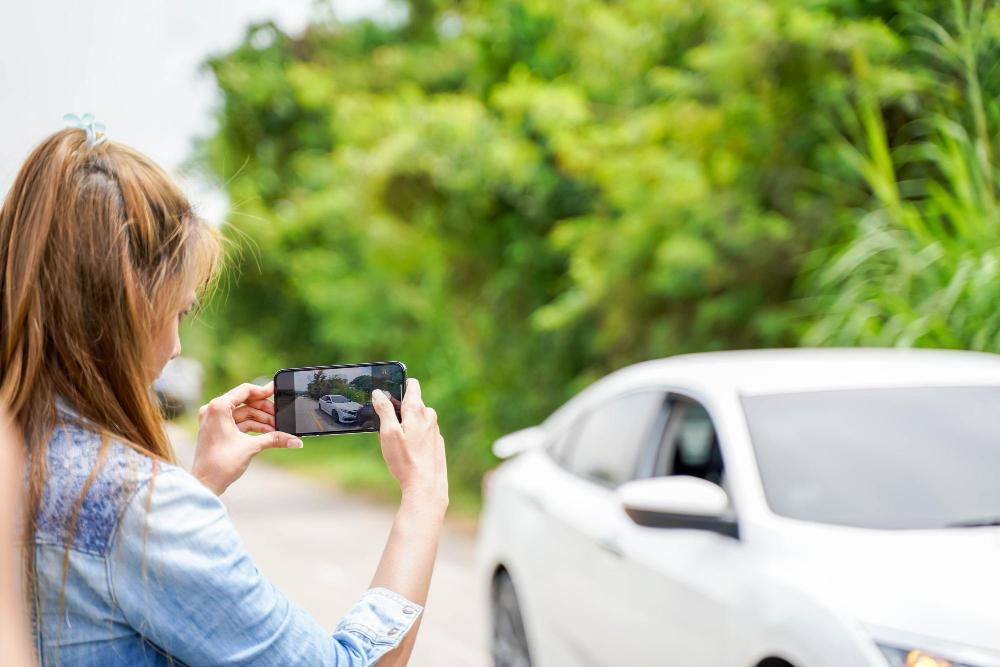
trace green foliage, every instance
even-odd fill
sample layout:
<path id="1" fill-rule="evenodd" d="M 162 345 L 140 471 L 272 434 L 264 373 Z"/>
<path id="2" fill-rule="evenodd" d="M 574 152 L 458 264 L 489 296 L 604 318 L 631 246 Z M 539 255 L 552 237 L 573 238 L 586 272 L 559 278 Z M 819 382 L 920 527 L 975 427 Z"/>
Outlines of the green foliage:
<path id="1" fill-rule="evenodd" d="M 905 14 L 900 21 L 914 48 L 906 70 L 931 81 L 921 105 L 892 126 L 886 123 L 873 93 L 865 90 L 847 119 L 852 141 L 846 139 L 837 147 L 872 191 L 854 237 L 844 246 L 817 253 L 815 270 L 807 272 L 807 287 L 821 316 L 805 335 L 806 344 L 888 345 L 957 348 L 1000 352 L 1000 211 L 996 202 L 1000 184 L 996 153 L 1000 147 L 1000 76 L 995 67 L 995 52 L 1000 43 L 1000 10 L 975 1 L 969 8 L 956 1 L 944 25 L 924 15 Z"/>
<path id="2" fill-rule="evenodd" d="M 993 234 L 995 109 L 964 87 L 970 70 L 984 75 L 994 12 L 978 12 L 951 42 L 916 14 L 903 22 L 893 1 L 861 0 L 506 0 L 459 2 L 412 0 L 407 23 L 397 27 L 317 21 L 295 39 L 268 25 L 254 26 L 241 47 L 209 62 L 222 94 L 217 134 L 202 145 L 202 159 L 225 181 L 235 207 L 227 234 L 245 249 L 227 294 L 203 317 L 208 325 L 187 332 L 217 389 L 285 367 L 399 358 L 423 383 L 425 400 L 439 411 L 454 482 L 471 489 L 492 460 L 487 447 L 498 435 L 538 422 L 580 388 L 609 371 L 636 361 L 692 351 L 797 344 L 804 328 L 809 341 L 975 344 L 966 334 L 989 320 L 988 301 L 972 288 L 995 283 L 996 260 L 987 250 Z M 937 2 L 907 7 L 942 15 Z"/>
<path id="3" fill-rule="evenodd" d="M 307 385 L 305 395 L 315 400 L 327 395 L 340 395 L 354 402 L 361 403 L 368 401 L 371 387 L 371 376 L 361 376 L 350 382 L 339 376 L 333 376 L 327 377 L 323 370 L 317 370 Z M 357 381 L 367 379 L 367 383 Z"/>

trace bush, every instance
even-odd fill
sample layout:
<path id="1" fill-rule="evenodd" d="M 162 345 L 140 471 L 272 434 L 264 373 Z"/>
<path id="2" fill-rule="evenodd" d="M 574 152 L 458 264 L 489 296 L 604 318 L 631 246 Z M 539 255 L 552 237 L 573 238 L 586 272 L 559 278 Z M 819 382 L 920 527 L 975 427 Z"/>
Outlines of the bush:
<path id="1" fill-rule="evenodd" d="M 1000 88 L 994 53 L 1000 44 L 1000 12 L 977 1 L 968 10 L 957 1 L 942 24 L 925 15 L 905 13 L 896 22 L 913 48 L 902 65 L 912 78 L 923 82 L 919 104 L 907 104 L 905 99 L 881 100 L 875 90 L 863 90 L 847 117 L 851 141 L 843 140 L 837 148 L 866 185 L 870 197 L 857 217 L 850 240 L 841 246 L 818 251 L 804 280 L 804 291 L 813 298 L 817 320 L 804 335 L 806 344 L 926 346 L 1000 352 L 1000 221 L 997 200 L 1000 184 L 996 153 L 1000 147 L 1000 113 L 996 101 Z"/>

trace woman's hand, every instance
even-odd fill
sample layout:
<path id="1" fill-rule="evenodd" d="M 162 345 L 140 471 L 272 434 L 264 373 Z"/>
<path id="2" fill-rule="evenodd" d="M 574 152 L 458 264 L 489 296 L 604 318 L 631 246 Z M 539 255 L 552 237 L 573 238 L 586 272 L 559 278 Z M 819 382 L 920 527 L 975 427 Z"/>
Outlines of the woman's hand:
<path id="1" fill-rule="evenodd" d="M 252 458 L 262 450 L 275 447 L 290 448 L 299 448 L 303 446 L 302 440 L 274 429 L 274 403 L 267 398 L 273 394 L 273 382 L 263 386 L 244 384 L 213 400 L 198 410 L 199 426 L 196 449 L 191 473 L 219 496 L 245 472 Z M 252 431 L 262 435 L 248 435 Z"/>
<path id="2" fill-rule="evenodd" d="M 419 383 L 412 378 L 407 381 L 406 390 L 400 409 L 401 421 L 397 419 L 394 405 L 383 391 L 375 390 L 372 394 L 373 406 L 380 419 L 379 436 L 383 455 L 391 474 L 399 481 L 403 496 L 418 496 L 424 500 L 439 501 L 442 509 L 448 504 L 448 485 L 444 441 L 438 426 L 436 412 L 423 404 Z"/>

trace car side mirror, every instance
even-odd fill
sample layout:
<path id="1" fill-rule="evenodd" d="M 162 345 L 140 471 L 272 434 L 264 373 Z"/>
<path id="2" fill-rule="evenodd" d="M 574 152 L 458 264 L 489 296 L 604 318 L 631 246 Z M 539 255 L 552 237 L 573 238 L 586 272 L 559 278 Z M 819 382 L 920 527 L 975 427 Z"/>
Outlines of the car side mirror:
<path id="1" fill-rule="evenodd" d="M 737 522 L 732 518 L 729 497 L 721 487 L 704 479 L 688 476 L 667 476 L 630 481 L 619 486 L 616 492 L 626 513 L 638 525 L 650 527 L 706 530 L 735 538 L 739 538 Z"/>
<path id="2" fill-rule="evenodd" d="M 544 443 L 545 437 L 543 429 L 537 425 L 510 433 L 499 438 L 493 443 L 492 450 L 494 454 L 501 459 L 509 458 L 524 451 L 538 447 Z"/>

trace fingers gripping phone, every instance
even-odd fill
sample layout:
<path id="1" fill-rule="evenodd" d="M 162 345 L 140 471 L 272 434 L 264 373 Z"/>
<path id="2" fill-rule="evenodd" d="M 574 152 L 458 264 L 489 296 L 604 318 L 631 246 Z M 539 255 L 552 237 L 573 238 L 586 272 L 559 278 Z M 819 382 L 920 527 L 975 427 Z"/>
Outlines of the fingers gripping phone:
<path id="1" fill-rule="evenodd" d="M 372 392 L 376 389 L 384 391 L 395 406 L 397 418 L 401 418 L 400 407 L 406 380 L 406 367 L 401 362 L 392 361 L 282 369 L 276 372 L 274 378 L 275 424 L 277 430 L 300 436 L 374 432 L 379 430 L 379 418 L 372 405 Z"/>

